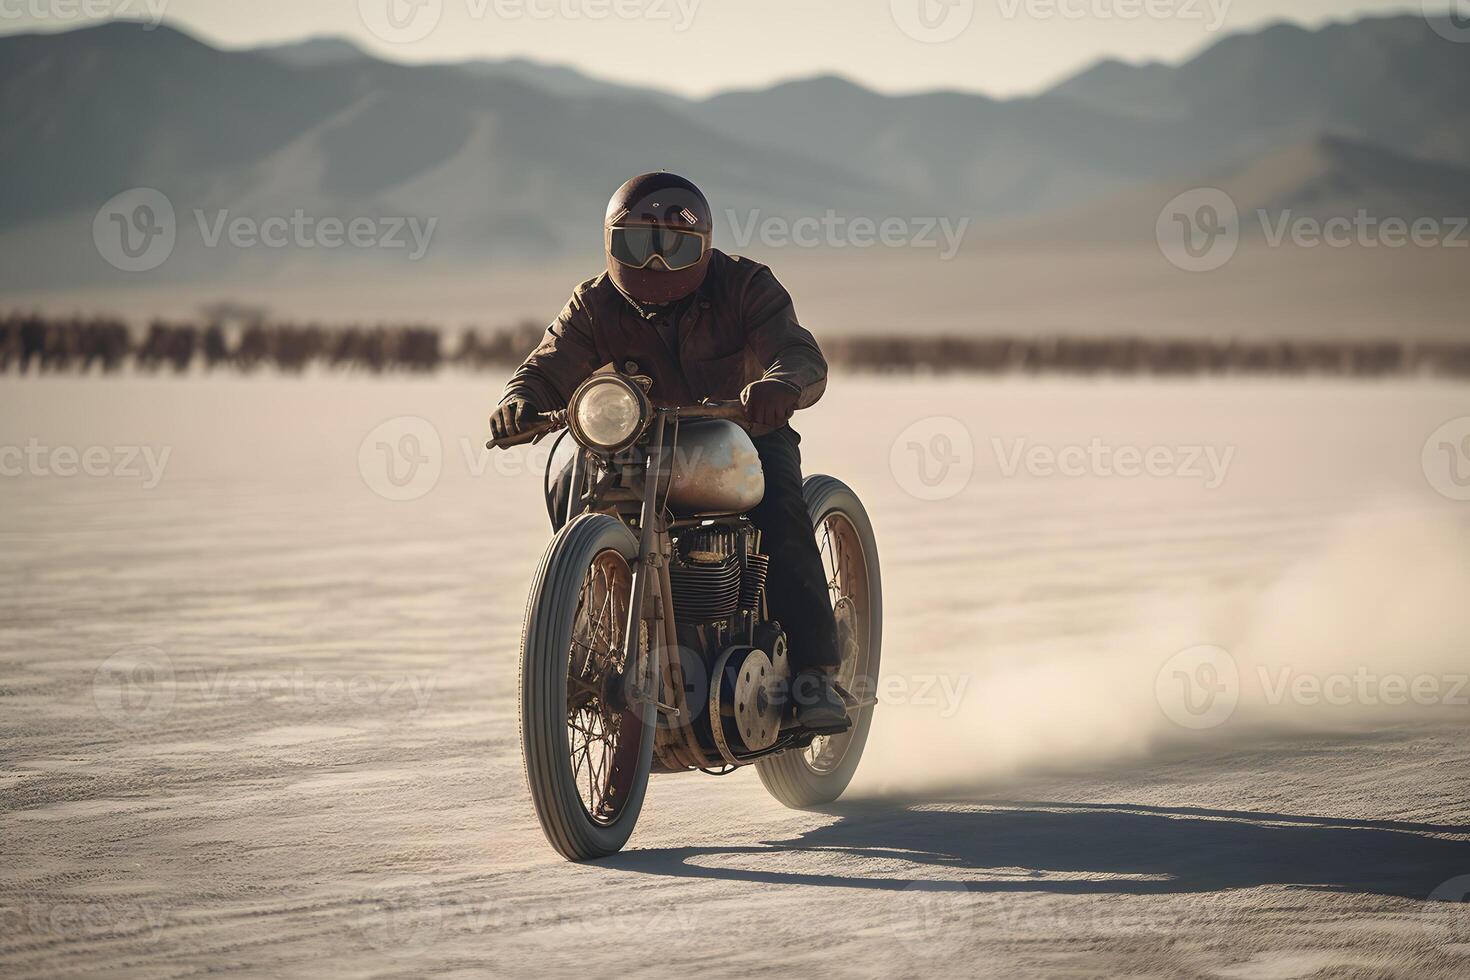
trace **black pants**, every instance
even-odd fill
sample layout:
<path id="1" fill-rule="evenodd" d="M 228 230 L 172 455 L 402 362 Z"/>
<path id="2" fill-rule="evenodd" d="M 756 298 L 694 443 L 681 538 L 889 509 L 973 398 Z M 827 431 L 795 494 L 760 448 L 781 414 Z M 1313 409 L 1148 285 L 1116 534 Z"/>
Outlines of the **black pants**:
<path id="1" fill-rule="evenodd" d="M 767 603 L 771 617 L 781 624 L 787 636 L 790 661 L 793 671 L 814 668 L 834 669 L 840 663 L 835 623 L 827 587 L 827 578 L 802 493 L 802 475 L 799 446 L 800 436 L 788 426 L 753 440 L 764 469 L 765 498 L 748 516 L 762 533 L 762 549 L 771 559 L 766 588 Z M 548 507 L 552 515 L 564 515 L 571 476 L 569 465 L 552 484 Z M 563 519 L 553 516 L 553 528 L 559 528 Z"/>

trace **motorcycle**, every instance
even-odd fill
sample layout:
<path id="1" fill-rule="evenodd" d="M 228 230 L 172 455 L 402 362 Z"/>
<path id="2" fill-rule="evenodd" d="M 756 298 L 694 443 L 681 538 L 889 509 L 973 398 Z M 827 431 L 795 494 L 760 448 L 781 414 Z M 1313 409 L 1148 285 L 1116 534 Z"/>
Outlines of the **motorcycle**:
<path id="1" fill-rule="evenodd" d="M 832 802 L 846 789 L 856 770 L 871 726 L 881 651 L 881 583 L 874 531 L 854 491 L 830 476 L 807 476 L 802 490 L 821 553 L 839 635 L 841 662 L 834 685 L 848 707 L 851 727 L 839 734 L 814 734 L 796 724 L 785 633 L 768 615 L 764 584 L 770 563 L 748 514 L 762 499 L 765 480 L 738 401 L 656 408 L 647 395 L 651 380 L 606 369 L 580 384 L 565 409 L 544 415 L 512 437 L 487 442 L 487 448 L 509 449 L 562 429 L 575 440 L 563 524 L 548 546 L 531 585 L 523 626 L 520 668 L 520 731 L 525 774 L 539 821 L 551 846 L 571 861 L 615 854 L 625 845 L 639 816 L 650 774 L 690 772 L 723 775 L 753 764 L 766 790 L 788 807 L 805 808 Z M 547 462 L 548 503 L 553 465 Z"/>

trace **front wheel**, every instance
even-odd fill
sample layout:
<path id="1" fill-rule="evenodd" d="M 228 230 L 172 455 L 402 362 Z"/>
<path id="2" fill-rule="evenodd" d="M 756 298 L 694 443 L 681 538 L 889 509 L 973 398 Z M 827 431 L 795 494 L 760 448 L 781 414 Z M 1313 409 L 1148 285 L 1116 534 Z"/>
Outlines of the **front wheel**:
<path id="1" fill-rule="evenodd" d="M 829 597 L 835 612 L 842 660 L 836 677 L 843 687 L 863 700 L 876 694 L 879 671 L 882 622 L 881 576 L 874 533 L 866 511 L 853 491 L 840 481 L 828 476 L 814 475 L 804 480 L 803 491 L 827 577 Z M 800 809 L 834 802 L 848 786 L 859 764 L 872 721 L 872 705 L 856 709 L 851 728 L 838 735 L 817 737 L 806 750 L 790 750 L 755 763 L 760 779 L 771 794 L 786 806 Z"/>
<path id="2" fill-rule="evenodd" d="M 624 641 L 637 543 L 627 526 L 605 514 L 585 514 L 564 527 L 549 546 L 530 592 L 522 636 L 520 725 L 525 774 L 536 812 L 549 843 L 568 860 L 584 860 L 616 853 L 628 841 L 641 809 L 651 764 L 653 741 L 653 705 L 629 706 L 623 698 L 622 674 L 634 668 L 637 648 L 648 641 L 645 629 L 633 643 Z"/>

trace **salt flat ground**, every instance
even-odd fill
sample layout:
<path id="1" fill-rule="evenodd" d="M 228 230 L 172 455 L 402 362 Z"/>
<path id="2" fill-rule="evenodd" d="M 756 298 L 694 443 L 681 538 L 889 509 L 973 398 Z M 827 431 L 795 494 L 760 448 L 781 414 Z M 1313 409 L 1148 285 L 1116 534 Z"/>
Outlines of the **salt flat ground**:
<path id="1" fill-rule="evenodd" d="M 800 418 L 808 470 L 840 474 L 867 500 L 880 540 L 885 589 L 884 691 L 867 757 L 849 797 L 825 812 L 785 811 L 753 775 L 656 777 L 628 851 L 598 864 L 569 865 L 544 845 L 522 781 L 514 708 L 518 634 L 526 581 L 547 538 L 533 458 L 481 455 L 482 421 L 501 379 L 447 375 L 431 379 L 5 379 L 0 388 L 0 445 L 31 452 L 0 480 L 0 973 L 7 977 L 251 975 L 727 975 L 771 970 L 816 976 L 898 975 L 1299 977 L 1464 976 L 1470 968 L 1470 877 L 1469 713 L 1455 679 L 1468 669 L 1470 513 L 1429 434 L 1470 412 L 1465 388 L 1418 384 L 886 380 L 837 378 L 827 399 Z M 1152 472 L 1132 476 L 1125 448 L 1156 452 Z M 106 475 L 71 475 L 67 446 Z"/>

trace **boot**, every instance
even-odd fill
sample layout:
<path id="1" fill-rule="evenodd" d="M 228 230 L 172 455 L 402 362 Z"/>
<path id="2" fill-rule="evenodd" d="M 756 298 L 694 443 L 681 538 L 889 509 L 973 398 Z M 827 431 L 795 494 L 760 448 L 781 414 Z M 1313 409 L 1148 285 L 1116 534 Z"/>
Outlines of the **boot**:
<path id="1" fill-rule="evenodd" d="M 791 687 L 791 699 L 795 707 L 796 720 L 803 729 L 819 734 L 836 734 L 847 730 L 851 725 L 845 703 L 834 687 L 830 676 L 827 672 L 816 669 L 808 669 L 796 674 Z"/>

